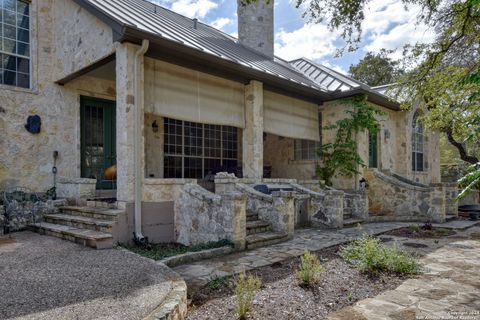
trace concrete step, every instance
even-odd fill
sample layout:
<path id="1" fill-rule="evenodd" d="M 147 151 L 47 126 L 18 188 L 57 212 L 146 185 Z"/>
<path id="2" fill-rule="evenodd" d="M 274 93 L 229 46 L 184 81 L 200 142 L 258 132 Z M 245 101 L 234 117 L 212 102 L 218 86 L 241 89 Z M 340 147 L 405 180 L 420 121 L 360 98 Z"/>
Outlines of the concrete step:
<path id="1" fill-rule="evenodd" d="M 258 214 L 253 212 L 247 211 L 246 216 L 246 221 L 254 221 L 259 220 L 258 215 Z"/>
<path id="2" fill-rule="evenodd" d="M 114 221 L 118 215 L 125 211 L 118 209 L 104 208 L 100 208 L 84 206 L 64 206 L 59 208 L 60 212 L 66 215 L 81 216 L 90 218 L 94 219 L 107 220 Z"/>
<path id="3" fill-rule="evenodd" d="M 81 229 L 68 226 L 61 225 L 44 222 L 36 223 L 29 226 L 36 232 L 43 234 L 53 236 L 97 249 L 106 249 L 114 247 L 114 240 L 111 234 L 102 232 L 85 229 Z"/>
<path id="4" fill-rule="evenodd" d="M 355 218 L 351 218 L 347 219 L 344 219 L 343 223 L 343 227 L 345 228 L 352 227 L 358 226 L 356 225 L 360 224 L 365 221 L 363 219 Z"/>
<path id="5" fill-rule="evenodd" d="M 60 214 L 48 214 L 43 216 L 44 222 L 55 224 L 63 225 L 81 229 L 86 229 L 108 233 L 112 233 L 112 229 L 115 223 L 114 221 L 110 220 L 102 220 L 81 216 L 70 215 Z"/>
<path id="6" fill-rule="evenodd" d="M 87 199 L 87 207 L 101 208 L 116 209 L 117 209 L 117 205 L 116 198 L 97 198 L 93 199 Z"/>
<path id="7" fill-rule="evenodd" d="M 352 217 L 351 213 L 348 213 L 344 212 L 343 217 L 344 220 L 351 219 Z"/>
<path id="8" fill-rule="evenodd" d="M 274 232 L 265 232 L 263 233 L 255 234 L 246 236 L 246 248 L 248 249 L 252 249 L 256 248 L 270 245 L 285 241 L 288 239 L 288 235 L 284 233 Z"/>
<path id="9" fill-rule="evenodd" d="M 271 226 L 269 223 L 259 220 L 255 220 L 251 221 L 247 221 L 246 224 L 246 231 L 247 235 L 249 235 L 261 233 L 266 232 L 271 230 Z"/>
<path id="10" fill-rule="evenodd" d="M 457 216 L 455 215 L 446 215 L 446 222 L 452 221 L 457 219 Z"/>

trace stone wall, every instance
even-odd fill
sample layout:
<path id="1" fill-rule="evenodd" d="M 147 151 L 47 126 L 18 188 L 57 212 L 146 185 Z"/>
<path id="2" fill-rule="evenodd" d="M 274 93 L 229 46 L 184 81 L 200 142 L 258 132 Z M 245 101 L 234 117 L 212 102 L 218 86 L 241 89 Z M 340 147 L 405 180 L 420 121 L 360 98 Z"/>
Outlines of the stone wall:
<path id="1" fill-rule="evenodd" d="M 348 211 L 352 217 L 362 219 L 368 219 L 369 214 L 368 195 L 366 191 L 359 191 L 361 190 L 354 192 L 356 191 L 345 192 L 344 201 L 344 213 Z"/>
<path id="2" fill-rule="evenodd" d="M 245 248 L 246 226 L 246 197 L 238 193 L 229 193 L 220 195 L 211 193 L 197 185 L 193 184 L 188 184 L 183 187 L 179 197 L 175 202 L 175 236 L 176 242 L 186 245 L 194 245 L 226 239 L 234 243 L 236 249 L 241 250 Z"/>
<path id="3" fill-rule="evenodd" d="M 443 184 L 436 184 L 429 186 L 414 183 L 410 182 L 406 179 L 400 179 L 387 172 L 381 172 L 377 170 L 368 170 L 366 176 L 369 185 L 368 192 L 368 198 L 370 215 L 369 219 L 373 221 L 425 221 L 442 222 L 445 220 L 446 210 L 445 202 L 454 200 L 449 199 L 445 199 L 445 190 Z"/>
<path id="4" fill-rule="evenodd" d="M 114 81 L 86 76 L 77 79 L 63 86 L 53 83 L 58 79 L 56 75 L 57 61 L 63 61 L 62 66 L 71 71 L 90 63 L 98 56 L 92 53 L 98 48 L 106 48 L 110 44 L 105 42 L 107 37 L 112 43 L 112 37 L 102 36 L 91 32 L 92 20 L 79 17 L 87 14 L 83 10 L 76 19 L 69 22 L 76 35 L 85 35 L 81 45 L 86 55 L 80 54 L 72 61 L 70 56 L 78 47 L 76 42 L 74 48 L 65 47 L 66 52 L 60 50 L 56 42 L 60 34 L 74 35 L 70 32 L 65 32 L 65 25 L 58 25 L 59 21 L 55 17 L 60 15 L 65 6 L 76 6 L 71 0 L 39 0 L 31 2 L 31 18 L 32 86 L 31 90 L 0 85 L 0 132 L 9 138 L 0 139 L 0 150 L 6 150 L 0 158 L 0 190 L 17 186 L 27 186 L 33 191 L 43 192 L 53 186 L 53 151 L 59 151 L 59 156 L 57 160 L 58 176 L 69 177 L 80 177 L 80 95 L 86 95 L 115 100 L 115 86 Z M 41 133 L 33 135 L 27 132 L 24 126 L 29 115 L 39 115 L 42 120 Z M 77 6 L 72 14 L 78 10 Z M 68 62 L 72 65 L 65 66 Z"/>
<path id="5" fill-rule="evenodd" d="M 75 199 L 82 198 L 94 198 L 96 189 L 96 179 L 78 178 L 73 178 L 59 177 L 57 180 L 56 194 L 58 198 L 71 198 Z"/>

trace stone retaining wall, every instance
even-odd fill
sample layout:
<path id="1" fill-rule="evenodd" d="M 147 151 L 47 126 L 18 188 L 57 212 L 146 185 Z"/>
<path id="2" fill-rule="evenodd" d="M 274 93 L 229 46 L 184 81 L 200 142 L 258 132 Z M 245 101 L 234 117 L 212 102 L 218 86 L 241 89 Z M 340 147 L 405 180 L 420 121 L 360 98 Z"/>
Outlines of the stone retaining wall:
<path id="1" fill-rule="evenodd" d="M 58 198 L 76 199 L 95 198 L 96 186 L 97 179 L 80 178 L 76 178 L 60 177 L 57 180 L 56 193 Z"/>
<path id="2" fill-rule="evenodd" d="M 189 246 L 222 240 L 226 239 L 232 242 L 237 250 L 241 250 L 245 248 L 246 227 L 246 199 L 244 195 L 237 193 L 228 193 L 220 195 L 212 193 L 195 184 L 185 184 L 180 193 L 179 198 L 175 200 L 174 208 L 175 216 L 175 236 L 176 242 Z"/>
<path id="3" fill-rule="evenodd" d="M 369 170 L 365 175 L 369 185 L 368 196 L 370 219 L 373 221 L 383 220 L 394 221 L 421 221 L 444 222 L 447 209 L 451 211 L 451 206 L 445 204 L 455 199 L 446 199 L 446 187 L 442 184 L 433 184 L 429 186 L 423 186 L 417 183 L 410 183 L 405 179 L 400 180 L 396 178 L 389 172 L 381 172 L 377 170 Z"/>

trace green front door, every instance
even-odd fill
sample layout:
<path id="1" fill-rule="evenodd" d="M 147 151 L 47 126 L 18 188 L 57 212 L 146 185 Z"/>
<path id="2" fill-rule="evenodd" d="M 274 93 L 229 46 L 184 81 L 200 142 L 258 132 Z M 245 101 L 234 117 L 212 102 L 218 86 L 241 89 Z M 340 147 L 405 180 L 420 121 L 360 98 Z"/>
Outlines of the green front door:
<path id="1" fill-rule="evenodd" d="M 377 168 L 378 166 L 378 140 L 377 133 L 369 133 L 369 167 L 372 168 Z"/>
<path id="2" fill-rule="evenodd" d="M 97 189 L 116 189 L 115 181 L 106 180 L 104 176 L 105 169 L 116 164 L 116 129 L 115 102 L 106 100 L 87 97 L 81 97 L 81 176 L 87 178 L 93 178 L 97 179 Z"/>

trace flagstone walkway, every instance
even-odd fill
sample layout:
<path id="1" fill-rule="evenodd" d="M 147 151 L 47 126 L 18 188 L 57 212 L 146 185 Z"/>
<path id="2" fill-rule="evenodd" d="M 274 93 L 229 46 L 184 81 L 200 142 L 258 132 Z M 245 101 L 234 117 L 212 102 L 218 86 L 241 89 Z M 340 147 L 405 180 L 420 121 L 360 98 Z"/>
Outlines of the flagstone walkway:
<path id="1" fill-rule="evenodd" d="M 356 227 L 338 230 L 320 229 L 302 229 L 296 231 L 293 239 L 278 244 L 247 251 L 245 251 L 211 259 L 178 266 L 173 269 L 183 277 L 188 286 L 189 294 L 206 285 L 211 279 L 228 276 L 266 266 L 285 260 L 302 255 L 305 250 L 316 251 L 351 241 L 360 237 L 364 234 L 377 235 L 393 230 L 411 225 L 413 223 L 388 222 L 386 223 L 371 223 L 360 225 Z M 435 225 L 454 229 L 464 229 L 472 226 L 480 222 L 480 221 L 473 221 L 463 220 L 461 221 L 454 221 L 442 224 Z"/>
<path id="2" fill-rule="evenodd" d="M 191 293 L 204 286 L 210 280 L 217 277 L 223 277 L 228 276 L 262 267 L 294 257 L 302 255 L 305 250 L 316 251 L 329 247 L 351 241 L 365 234 L 376 235 L 410 225 L 407 223 L 372 223 L 350 228 L 338 230 L 316 229 L 304 229 L 296 231 L 294 238 L 288 241 L 273 245 L 256 249 L 232 254 L 212 259 L 200 261 L 185 265 L 178 266 L 172 269 L 183 277 L 187 284 L 189 293 Z"/>
<path id="3" fill-rule="evenodd" d="M 350 307 L 345 308 L 331 315 L 328 320 L 342 320 L 346 319 L 359 320 L 387 320 L 444 319 L 459 319 L 480 320 L 480 241 L 469 240 L 450 243 L 424 257 L 421 261 L 425 271 L 421 276 L 407 280 L 394 290 L 387 291 L 373 298 L 365 299 Z"/>

